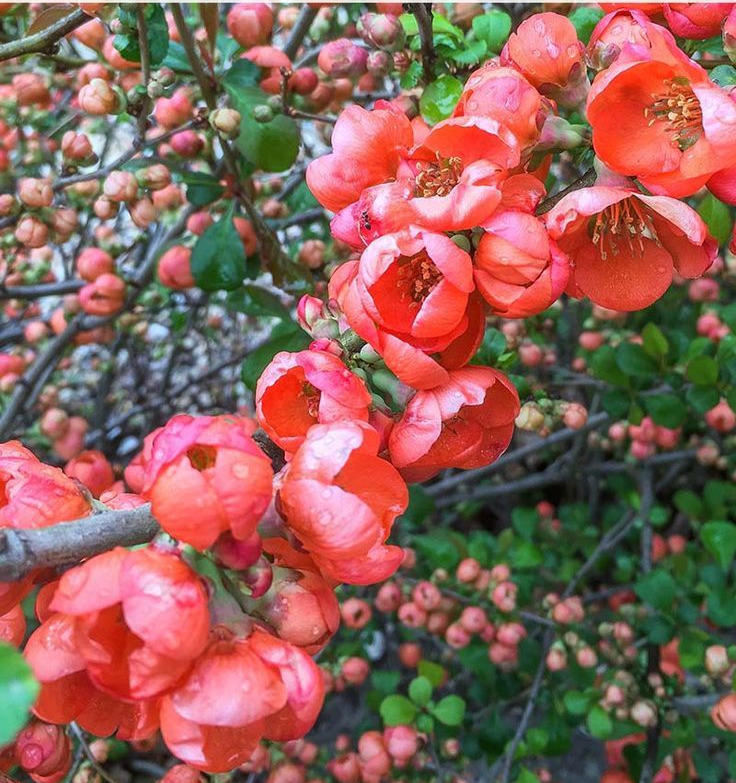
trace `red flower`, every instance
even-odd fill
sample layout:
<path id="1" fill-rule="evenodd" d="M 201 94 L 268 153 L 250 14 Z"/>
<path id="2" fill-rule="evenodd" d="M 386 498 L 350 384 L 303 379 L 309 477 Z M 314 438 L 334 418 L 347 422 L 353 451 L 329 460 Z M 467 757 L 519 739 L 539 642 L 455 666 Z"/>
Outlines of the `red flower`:
<path id="1" fill-rule="evenodd" d="M 435 231 L 458 231 L 474 228 L 490 215 L 500 199 L 499 184 L 507 171 L 519 163 L 518 145 L 512 133 L 493 119 L 478 117 L 460 117 L 442 122 L 435 126 L 411 152 L 406 153 L 396 173 L 394 182 L 367 189 L 356 202 L 340 212 L 332 221 L 331 228 L 335 237 L 358 249 L 380 236 L 415 225 Z"/>
<path id="2" fill-rule="evenodd" d="M 301 445 L 308 430 L 313 424 L 347 420 L 367 421 L 372 398 L 364 382 L 347 368 L 339 357 L 322 350 L 307 350 L 296 353 L 281 352 L 276 355 L 260 376 L 255 393 L 256 407 L 259 423 L 274 442 L 287 452 L 293 452 Z"/>
<path id="3" fill-rule="evenodd" d="M 537 179 L 530 175 L 517 175 L 504 182 L 503 199 L 496 211 L 483 225 L 484 231 L 473 259 L 475 268 L 474 277 L 478 289 L 495 314 L 505 318 L 522 318 L 542 312 L 559 297 L 567 285 L 570 273 L 569 260 L 549 237 L 544 223 L 533 214 L 535 209 L 545 190 Z"/>
<path id="4" fill-rule="evenodd" d="M 71 766 L 71 742 L 62 728 L 37 721 L 33 721 L 16 736 L 14 750 L 18 764 L 37 783 L 57 783 L 65 777 Z"/>
<path id="5" fill-rule="evenodd" d="M 237 539 L 246 539 L 250 537 L 271 499 L 273 473 L 270 461 L 251 438 L 254 427 L 247 419 L 231 416 L 198 416 L 178 415 L 170 420 L 153 441 L 150 460 L 145 464 L 145 482 L 140 494 L 152 503 L 152 512 L 168 534 L 201 550 L 210 547 L 222 532 L 229 529 Z"/>
<path id="6" fill-rule="evenodd" d="M 94 686 L 85 669 L 85 661 L 77 647 L 76 618 L 62 614 L 54 614 L 43 622 L 26 643 L 24 654 L 41 686 L 40 694 L 32 710 L 38 717 L 51 723 L 64 724 L 75 721 L 85 730 L 97 736 L 107 736 L 115 732 L 121 740 L 139 740 L 152 736 L 158 728 L 158 700 L 123 702 L 104 693 Z"/>
<path id="7" fill-rule="evenodd" d="M 550 235 L 570 258 L 573 265 L 570 292 L 576 296 L 584 295 L 600 306 L 626 311 L 642 309 L 656 301 L 669 287 L 675 270 L 684 277 L 697 277 L 707 270 L 717 254 L 717 243 L 708 236 L 707 228 L 697 213 L 685 203 L 669 197 L 647 196 L 629 187 L 594 186 L 573 192 L 561 199 L 545 217 Z"/>
<path id="8" fill-rule="evenodd" d="M 677 47 L 675 39 L 667 29 L 651 21 L 642 3 L 609 13 L 598 22 L 591 35 L 588 45 L 588 54 L 593 62 L 600 60 L 608 66 L 612 61 L 627 62 L 631 61 L 680 59 L 683 63 L 688 64 L 690 59 Z"/>
<path id="9" fill-rule="evenodd" d="M 22 606 L 17 604 L 0 616 L 0 642 L 11 645 L 19 648 L 25 638 L 26 628 L 26 621 Z"/>
<path id="10" fill-rule="evenodd" d="M 274 564 L 272 587 L 264 597 L 256 603 L 253 614 L 269 626 L 279 638 L 303 649 L 310 654 L 318 653 L 327 643 L 339 626 L 340 620 L 339 606 L 331 584 L 320 575 L 317 566 L 310 560 L 310 568 L 300 564 L 288 567 Z M 284 539 L 269 539 L 264 542 L 264 550 L 274 552 L 274 542 L 290 547 Z"/>
<path id="11" fill-rule="evenodd" d="M 312 161 L 308 167 L 306 177 L 309 188 L 321 204 L 331 211 L 336 212 L 357 201 L 364 189 L 394 179 L 403 152 L 413 144 L 413 137 L 411 125 L 405 114 L 385 103 L 379 101 L 373 111 L 368 111 L 357 105 L 348 106 L 340 115 L 332 132 L 332 153 Z"/>
<path id="12" fill-rule="evenodd" d="M 69 476 L 78 480 L 88 488 L 93 495 L 97 498 L 114 484 L 115 479 L 112 467 L 103 453 L 96 450 L 86 450 L 68 462 L 64 468 L 64 472 Z"/>
<path id="13" fill-rule="evenodd" d="M 197 574 L 175 553 L 149 547 L 130 552 L 120 547 L 92 558 L 80 566 L 63 574 L 50 606 L 51 610 L 74 618 L 75 644 L 88 675 L 95 687 L 119 699 L 150 699 L 172 689 L 191 666 L 191 662 L 205 648 L 209 627 L 208 595 Z"/>
<path id="14" fill-rule="evenodd" d="M 0 444 L 0 519 L 0 526 L 21 529 L 41 528 L 87 516 L 91 510 L 88 502 L 75 482 L 69 478 L 59 469 L 42 463 L 16 440 Z"/>
<path id="15" fill-rule="evenodd" d="M 519 397 L 514 387 L 504 374 L 494 369 L 478 366 L 469 366 L 449 372 L 449 382 L 429 391 L 420 391 L 410 401 L 400 419 L 394 427 L 389 438 L 389 452 L 391 460 L 408 482 L 424 481 L 446 468 L 478 468 L 495 461 L 507 448 L 513 435 L 514 421 L 519 412 Z"/>
<path id="16" fill-rule="evenodd" d="M 621 58 L 595 78 L 588 98 L 587 115 L 593 130 L 593 146 L 598 157 L 610 168 L 620 174 L 638 177 L 647 188 L 655 193 L 679 197 L 690 195 L 704 185 L 713 173 L 736 163 L 736 105 L 722 89 L 711 82 L 702 67 L 675 54 L 668 56 L 662 53 L 661 58 L 625 61 Z"/>
<path id="17" fill-rule="evenodd" d="M 197 661 L 187 680 L 161 703 L 161 731 L 167 746 L 177 757 L 196 768 L 212 773 L 229 771 L 248 760 L 262 737 L 280 741 L 300 738 L 310 729 L 321 707 L 324 693 L 319 669 L 309 656 L 300 650 L 257 629 L 248 638 L 236 638 L 223 630 Z"/>
<path id="18" fill-rule="evenodd" d="M 341 305 L 349 325 L 381 355 L 389 368 L 405 383 L 415 388 L 431 388 L 447 379 L 446 367 L 459 366 L 469 360 L 479 345 L 485 325 L 484 315 L 477 299 L 470 296 L 474 288 L 471 257 L 445 236 L 419 230 L 379 238 L 365 250 L 359 264 L 345 263 L 330 281 L 330 293 Z"/>
<path id="19" fill-rule="evenodd" d="M 521 148 L 526 149 L 533 146 L 538 139 L 544 120 L 545 112 L 542 107 L 542 100 L 538 91 L 515 69 L 499 66 L 497 61 L 490 60 L 471 74 L 466 83 L 454 112 L 454 117 L 469 116 L 490 118 L 509 129 L 516 138 Z"/>
<path id="20" fill-rule="evenodd" d="M 664 3 L 663 8 L 664 16 L 668 25 L 674 34 L 680 37 L 697 40 L 702 40 L 720 35 L 722 23 L 734 7 L 734 3 L 689 2 L 690 3 Z"/>
<path id="21" fill-rule="evenodd" d="M 379 438 L 374 430 L 362 422 L 346 422 L 327 425 L 316 425 L 310 429 L 304 442 L 289 464 L 278 495 L 281 511 L 288 525 L 322 571 L 337 580 L 353 584 L 371 584 L 387 578 L 398 568 L 403 556 L 401 548 L 384 545 L 396 517 L 406 509 L 408 498 L 406 486 L 393 466 L 378 457 Z"/>
<path id="22" fill-rule="evenodd" d="M 585 65 L 583 60 L 584 46 L 578 39 L 575 27 L 567 17 L 551 12 L 533 14 L 521 23 L 515 32 L 511 34 L 501 54 L 501 63 L 517 68 L 530 83 L 544 94 L 553 95 L 562 105 L 576 106 L 584 99 L 588 85 Z"/>

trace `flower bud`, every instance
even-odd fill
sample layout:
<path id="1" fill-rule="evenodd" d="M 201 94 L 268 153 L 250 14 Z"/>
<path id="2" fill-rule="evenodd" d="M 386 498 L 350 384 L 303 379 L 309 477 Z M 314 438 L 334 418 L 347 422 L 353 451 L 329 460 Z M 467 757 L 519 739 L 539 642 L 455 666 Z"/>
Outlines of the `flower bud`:
<path id="1" fill-rule="evenodd" d="M 94 152 L 90 141 L 87 135 L 69 130 L 62 136 L 61 147 L 63 157 L 81 165 L 90 165 L 97 161 L 97 157 Z"/>
<path id="2" fill-rule="evenodd" d="M 377 14 L 368 12 L 363 14 L 358 21 L 356 28 L 359 36 L 367 43 L 372 46 L 387 52 L 393 52 L 402 48 L 405 41 L 405 33 L 402 25 L 397 16 L 393 14 Z"/>
<path id="3" fill-rule="evenodd" d="M 348 39 L 342 38 L 326 43 L 321 49 L 318 58 L 318 65 L 325 74 L 333 78 L 359 76 L 366 72 L 368 53 Z"/>
<path id="4" fill-rule="evenodd" d="M 256 531 L 248 538 L 243 540 L 237 539 L 227 530 L 217 540 L 212 548 L 213 554 L 220 565 L 226 568 L 239 571 L 249 568 L 255 564 L 261 556 L 262 548 L 262 540 Z"/>
<path id="5" fill-rule="evenodd" d="M 93 78 L 89 83 L 81 88 L 78 95 L 78 102 L 81 109 L 85 112 L 92 115 L 120 114 L 126 109 L 123 94 L 116 90 L 105 80 L 98 78 Z"/>
<path id="6" fill-rule="evenodd" d="M 191 250 L 183 245 L 175 245 L 165 252 L 158 261 L 158 278 L 163 285 L 176 290 L 182 290 L 196 286 L 196 284 L 191 272 Z"/>
<path id="7" fill-rule="evenodd" d="M 171 174 L 167 166 L 163 164 L 154 164 L 137 171 L 136 178 L 140 186 L 155 191 L 160 190 L 168 186 L 171 182 Z"/>
<path id="8" fill-rule="evenodd" d="M 14 234 L 16 240 L 21 244 L 29 248 L 35 248 L 44 246 L 48 240 L 48 229 L 46 225 L 37 218 L 31 215 L 27 215 L 20 220 L 17 225 Z"/>
<path id="9" fill-rule="evenodd" d="M 209 117 L 209 122 L 212 128 L 217 132 L 227 138 L 234 139 L 240 134 L 241 114 L 232 108 L 221 108 L 212 112 Z"/>
<path id="10" fill-rule="evenodd" d="M 56 783 L 64 777 L 71 765 L 71 742 L 62 727 L 34 720 L 23 729 L 17 737 L 15 743 L 15 755 L 21 768 L 31 775 L 33 779 L 42 783 Z"/>
<path id="11" fill-rule="evenodd" d="M 656 725 L 658 721 L 658 715 L 655 705 L 649 700 L 642 699 L 635 702 L 631 708 L 631 719 L 639 725 L 645 728 L 651 727 Z"/>
<path id="12" fill-rule="evenodd" d="M 27 206 L 33 208 L 47 207 L 51 205 L 53 200 L 53 191 L 49 182 L 43 179 L 35 178 L 20 178 L 18 186 L 18 198 Z"/>
<path id="13" fill-rule="evenodd" d="M 719 728 L 725 731 L 736 731 L 736 693 L 730 693 L 724 697 L 713 706 L 711 710 L 711 718 L 714 724 Z"/>
<path id="14" fill-rule="evenodd" d="M 720 676 L 726 673 L 730 665 L 730 661 L 726 647 L 722 645 L 710 645 L 705 652 L 705 667 L 708 673 L 712 676 Z"/>
<path id="15" fill-rule="evenodd" d="M 119 203 L 132 201 L 136 198 L 138 191 L 138 183 L 133 173 L 126 171 L 114 171 L 106 177 L 103 187 L 103 194 L 111 201 Z"/>

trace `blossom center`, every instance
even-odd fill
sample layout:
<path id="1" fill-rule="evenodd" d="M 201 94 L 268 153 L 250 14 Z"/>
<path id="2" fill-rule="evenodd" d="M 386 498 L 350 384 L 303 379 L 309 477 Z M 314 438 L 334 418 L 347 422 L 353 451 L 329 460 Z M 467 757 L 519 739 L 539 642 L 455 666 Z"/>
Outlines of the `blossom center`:
<path id="1" fill-rule="evenodd" d="M 216 460 L 216 449 L 211 446 L 198 445 L 191 448 L 187 451 L 187 456 L 193 468 L 200 472 L 208 469 L 214 467 Z"/>
<path id="2" fill-rule="evenodd" d="M 449 194 L 458 183 L 463 168 L 461 159 L 457 156 L 443 157 L 437 152 L 435 161 L 421 161 L 417 163 L 417 172 L 415 178 L 415 196 L 422 197 L 445 196 Z"/>
<path id="3" fill-rule="evenodd" d="M 315 420 L 318 419 L 320 398 L 320 391 L 307 381 L 302 384 L 302 390 L 300 394 L 305 400 L 308 415 Z"/>
<path id="4" fill-rule="evenodd" d="M 425 252 L 409 257 L 402 257 L 398 262 L 399 268 L 398 272 L 399 286 L 402 290 L 401 299 L 410 298 L 415 305 L 421 304 L 438 284 L 442 278 L 442 273 Z"/>
<path id="5" fill-rule="evenodd" d="M 665 91 L 658 93 L 651 93 L 653 103 L 644 109 L 644 114 L 650 127 L 657 123 L 663 123 L 665 131 L 669 134 L 670 142 L 682 151 L 687 149 L 697 142 L 703 131 L 703 117 L 700 103 L 687 81 L 682 79 L 674 79 L 664 81 Z"/>
<path id="6" fill-rule="evenodd" d="M 632 255 L 642 257 L 645 251 L 644 239 L 650 239 L 659 245 L 659 239 L 651 217 L 636 198 L 627 198 L 607 207 L 596 216 L 592 226 L 592 242 L 599 250 L 601 259 L 605 261 L 609 255 L 618 256 L 624 244 Z"/>

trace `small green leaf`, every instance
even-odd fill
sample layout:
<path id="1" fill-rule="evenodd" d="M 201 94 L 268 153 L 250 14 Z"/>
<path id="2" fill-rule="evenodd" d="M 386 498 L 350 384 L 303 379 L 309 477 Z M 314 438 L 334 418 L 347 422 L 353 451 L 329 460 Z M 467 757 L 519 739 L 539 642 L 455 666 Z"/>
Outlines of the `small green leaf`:
<path id="1" fill-rule="evenodd" d="M 193 249 L 191 259 L 191 272 L 198 286 L 204 291 L 233 290 L 241 286 L 246 274 L 245 251 L 239 235 L 233 224 L 233 215 L 234 207 L 232 203 L 226 214 L 221 217 L 219 221 L 208 228 L 198 239 Z"/>
<path id="2" fill-rule="evenodd" d="M 643 347 L 647 354 L 656 359 L 666 356 L 668 352 L 669 346 L 667 339 L 658 326 L 652 323 L 648 323 L 642 331 Z"/>
<path id="3" fill-rule="evenodd" d="M 180 179 L 187 187 L 186 195 L 189 202 L 195 206 L 205 206 L 219 199 L 225 193 L 225 187 L 214 177 L 208 174 L 201 172 L 186 172 Z"/>
<path id="4" fill-rule="evenodd" d="M 257 65 L 247 58 L 242 58 L 235 61 L 222 78 L 221 82 L 227 91 L 232 91 L 252 87 L 256 87 L 261 77 L 261 70 Z"/>
<path id="5" fill-rule="evenodd" d="M 663 610 L 669 609 L 677 593 L 677 584 L 671 575 L 662 569 L 656 569 L 641 577 L 634 585 L 634 591 L 643 601 L 656 609 Z"/>
<path id="6" fill-rule="evenodd" d="M 657 373 L 658 367 L 657 363 L 647 354 L 642 346 L 634 343 L 625 342 L 618 346 L 616 350 L 616 361 L 621 370 L 625 373 L 637 377 L 649 377 Z"/>
<path id="7" fill-rule="evenodd" d="M 227 299 L 228 307 L 239 312 L 255 316 L 277 318 L 284 320 L 290 317 L 289 311 L 275 294 L 254 284 L 245 284 L 243 287 L 229 293 Z"/>
<path id="8" fill-rule="evenodd" d="M 448 726 L 457 726 L 461 724 L 465 715 L 466 705 L 464 700 L 460 697 L 456 695 L 449 695 L 440 700 L 431 710 L 435 718 L 441 723 Z"/>
<path id="9" fill-rule="evenodd" d="M 587 715 L 586 722 L 588 729 L 592 735 L 598 739 L 605 739 L 611 736 L 613 729 L 613 723 L 611 718 L 607 711 L 601 706 L 596 704 Z"/>
<path id="10" fill-rule="evenodd" d="M 603 11 L 597 8 L 593 8 L 588 6 L 578 6 L 568 17 L 575 27 L 579 39 L 585 44 L 587 44 L 596 25 L 604 15 Z"/>
<path id="11" fill-rule="evenodd" d="M 736 85 L 736 69 L 731 65 L 724 65 L 726 64 L 717 66 L 709 71 L 709 78 L 721 87 L 728 87 Z"/>
<path id="12" fill-rule="evenodd" d="M 512 24 L 511 18 L 506 12 L 495 9 L 484 14 L 474 17 L 472 23 L 472 28 L 478 40 L 482 41 L 486 44 L 488 51 L 497 54 L 500 52 L 510 33 Z"/>
<path id="13" fill-rule="evenodd" d="M 425 676 L 420 676 L 415 678 L 410 682 L 408 691 L 411 699 L 414 703 L 421 707 L 426 706 L 429 702 L 431 698 L 433 689 L 430 681 Z"/>
<path id="14" fill-rule="evenodd" d="M 732 226 L 732 222 L 729 207 L 710 193 L 708 193 L 703 199 L 697 208 L 698 212 L 708 228 L 709 232 L 717 241 L 720 245 L 724 245 L 730 238 Z"/>
<path id="15" fill-rule="evenodd" d="M 432 686 L 437 687 L 441 686 L 445 680 L 446 674 L 445 670 L 441 665 L 425 659 L 421 659 L 418 665 L 418 673 L 429 681 Z"/>
<path id="16" fill-rule="evenodd" d="M 435 124 L 445 119 L 451 115 L 462 93 L 463 85 L 457 78 L 447 75 L 443 75 L 426 87 L 420 99 L 420 110 L 423 117 L 429 124 Z"/>
<path id="17" fill-rule="evenodd" d="M 720 394 L 716 386 L 693 386 L 686 392 L 686 397 L 687 401 L 697 413 L 703 414 L 718 404 L 720 398 Z"/>
<path id="18" fill-rule="evenodd" d="M 291 321 L 284 321 L 275 326 L 268 341 L 256 349 L 245 359 L 241 371 L 241 376 L 243 381 L 249 389 L 254 390 L 258 379 L 264 369 L 279 351 L 298 351 L 307 347 L 310 341 L 308 336 L 302 331 L 298 325 Z"/>
<path id="19" fill-rule="evenodd" d="M 717 382 L 719 371 L 718 364 L 714 358 L 704 354 L 695 357 L 690 361 L 687 367 L 686 374 L 687 379 L 696 385 L 707 386 L 712 386 Z"/>
<path id="20" fill-rule="evenodd" d="M 409 699 L 401 695 L 394 694 L 386 697 L 381 703 L 379 711 L 386 726 L 395 726 L 405 724 L 411 724 L 417 713 L 417 708 Z"/>
<path id="21" fill-rule="evenodd" d="M 673 394 L 662 394 L 660 395 L 655 395 L 645 398 L 645 402 L 647 411 L 657 425 L 670 428 L 677 428 L 683 424 L 687 414 L 687 408 L 681 399 Z"/>
<path id="22" fill-rule="evenodd" d="M 150 64 L 156 66 L 160 65 L 166 57 L 169 47 L 169 33 L 163 6 L 155 3 L 146 3 L 144 13 L 146 25 L 146 36 L 148 44 Z M 132 30 L 114 35 L 113 46 L 120 53 L 122 57 L 131 62 L 141 62 L 140 42 L 137 30 Z M 121 12 L 118 17 L 128 27 L 137 27 L 138 23 L 137 14 Z"/>
<path id="23" fill-rule="evenodd" d="M 28 720 L 30 709 L 38 695 L 39 689 L 39 684 L 34 678 L 30 668 L 19 651 L 7 644 L 0 644 L 0 746 L 4 746 L 12 740 Z"/>
<path id="24" fill-rule="evenodd" d="M 678 490 L 675 494 L 673 498 L 675 506 L 683 513 L 693 518 L 698 519 L 703 513 L 703 504 L 700 498 L 693 492 L 689 490 Z"/>
<path id="25" fill-rule="evenodd" d="M 593 373 L 597 378 L 613 385 L 623 387 L 630 387 L 630 376 L 620 368 L 616 360 L 616 354 L 614 350 L 611 346 L 605 345 L 599 348 L 591 357 L 590 366 Z"/>
<path id="26" fill-rule="evenodd" d="M 700 536 L 705 546 L 724 571 L 728 570 L 736 553 L 736 525 L 726 521 L 708 521 L 703 526 L 700 532 Z"/>
<path id="27" fill-rule="evenodd" d="M 565 692 L 563 696 L 563 703 L 567 712 L 572 715 L 578 716 L 586 713 L 590 707 L 593 700 L 589 695 L 577 690 L 571 690 Z"/>

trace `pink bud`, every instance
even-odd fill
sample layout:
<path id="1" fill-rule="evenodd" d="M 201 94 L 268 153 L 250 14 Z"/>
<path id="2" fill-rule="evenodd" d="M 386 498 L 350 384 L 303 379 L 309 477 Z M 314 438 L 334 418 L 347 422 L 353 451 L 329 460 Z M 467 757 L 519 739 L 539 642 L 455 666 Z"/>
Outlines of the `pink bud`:
<path id="1" fill-rule="evenodd" d="M 20 178 L 18 185 L 18 198 L 27 206 L 33 208 L 49 207 L 53 200 L 53 191 L 49 182 L 43 179 L 31 178 Z"/>
<path id="2" fill-rule="evenodd" d="M 88 114 L 95 115 L 117 114 L 124 110 L 123 102 L 120 96 L 105 79 L 93 78 L 89 83 L 81 88 L 78 95 L 78 102 L 81 109 Z"/>
<path id="3" fill-rule="evenodd" d="M 133 201 L 136 197 L 138 192 L 138 183 L 133 173 L 126 171 L 115 171 L 108 175 L 103 186 L 103 194 L 110 200 L 117 203 Z"/>
<path id="4" fill-rule="evenodd" d="M 325 74 L 333 78 L 358 76 L 366 72 L 368 55 L 366 51 L 348 39 L 342 38 L 327 43 L 321 48 L 318 58 L 318 65 Z"/>

